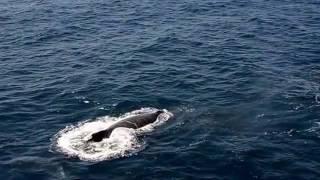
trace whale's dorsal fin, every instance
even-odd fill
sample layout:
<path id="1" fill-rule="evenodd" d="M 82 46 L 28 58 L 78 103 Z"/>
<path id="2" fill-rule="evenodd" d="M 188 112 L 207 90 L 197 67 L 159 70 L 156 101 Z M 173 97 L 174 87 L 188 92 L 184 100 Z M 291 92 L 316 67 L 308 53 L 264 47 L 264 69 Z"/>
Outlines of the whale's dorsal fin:
<path id="1" fill-rule="evenodd" d="M 164 111 L 162 110 L 157 110 L 156 113 L 158 115 L 162 113 L 164 113 Z"/>
<path id="2" fill-rule="evenodd" d="M 96 133 L 92 134 L 91 140 L 90 138 L 88 141 L 89 142 L 93 142 L 91 141 L 95 142 L 99 142 L 102 141 L 103 138 L 109 138 L 109 137 L 111 134 L 112 130 L 106 129 L 107 130 L 100 131 Z"/>

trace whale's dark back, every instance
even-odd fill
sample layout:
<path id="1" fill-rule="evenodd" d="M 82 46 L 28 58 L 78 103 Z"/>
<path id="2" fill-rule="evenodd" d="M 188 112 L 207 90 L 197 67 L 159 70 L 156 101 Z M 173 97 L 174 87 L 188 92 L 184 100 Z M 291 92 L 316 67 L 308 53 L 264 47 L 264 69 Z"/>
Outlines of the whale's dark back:
<path id="1" fill-rule="evenodd" d="M 162 111 L 158 111 L 153 113 L 148 113 L 135 116 L 131 117 L 128 118 L 123 120 L 124 121 L 130 122 L 135 124 L 137 128 L 139 128 L 154 122 L 156 121 L 158 116 L 160 116 L 158 115 L 164 112 Z"/>
<path id="2" fill-rule="evenodd" d="M 105 130 L 92 134 L 92 137 L 89 141 L 99 142 L 100 141 L 104 138 L 108 138 L 114 129 L 118 128 L 119 127 L 123 127 L 135 129 L 140 128 L 144 126 L 152 123 L 156 121 L 158 117 L 164 111 L 158 110 L 157 112 L 141 114 L 127 118 L 115 123 Z"/>

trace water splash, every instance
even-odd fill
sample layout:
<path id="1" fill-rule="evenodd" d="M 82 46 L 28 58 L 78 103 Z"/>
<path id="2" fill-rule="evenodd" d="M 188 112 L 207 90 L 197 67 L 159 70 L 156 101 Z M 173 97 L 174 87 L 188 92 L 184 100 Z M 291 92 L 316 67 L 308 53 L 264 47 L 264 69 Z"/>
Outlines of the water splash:
<path id="1" fill-rule="evenodd" d="M 81 122 L 76 125 L 68 126 L 57 133 L 52 140 L 52 148 L 57 151 L 72 157 L 77 157 L 82 160 L 87 161 L 99 161 L 115 159 L 116 158 L 129 156 L 140 151 L 145 147 L 146 143 L 140 139 L 136 136 L 144 133 L 153 131 L 155 127 L 156 127 L 166 122 L 173 114 L 168 111 L 164 109 L 164 113 L 160 114 L 155 122 L 151 124 L 145 126 L 137 130 L 125 128 L 118 128 L 114 130 L 109 138 L 104 139 L 100 142 L 86 143 L 91 138 L 91 134 L 99 131 L 105 129 L 121 119 L 136 115 L 143 113 L 147 113 L 156 111 L 159 109 L 151 108 L 141 108 L 141 109 L 129 112 L 119 117 L 114 117 L 106 116 L 98 118 L 93 121 L 87 121 Z"/>

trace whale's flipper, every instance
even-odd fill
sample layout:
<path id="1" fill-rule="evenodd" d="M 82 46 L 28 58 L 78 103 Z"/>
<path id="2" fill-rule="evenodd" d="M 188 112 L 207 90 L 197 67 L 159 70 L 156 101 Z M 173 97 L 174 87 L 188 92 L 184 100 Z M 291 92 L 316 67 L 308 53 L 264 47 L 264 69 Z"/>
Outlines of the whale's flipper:
<path id="1" fill-rule="evenodd" d="M 92 134 L 91 140 L 90 138 L 88 141 L 89 142 L 93 141 L 94 142 L 98 142 L 102 141 L 103 138 L 109 138 L 110 134 L 111 136 L 112 130 L 111 128 L 111 130 L 107 129 L 106 130 L 100 131 L 96 133 Z"/>

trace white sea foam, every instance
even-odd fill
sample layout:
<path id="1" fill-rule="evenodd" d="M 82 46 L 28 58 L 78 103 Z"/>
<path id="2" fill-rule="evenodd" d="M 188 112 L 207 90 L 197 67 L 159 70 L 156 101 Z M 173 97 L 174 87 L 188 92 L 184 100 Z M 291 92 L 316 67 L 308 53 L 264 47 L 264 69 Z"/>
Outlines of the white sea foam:
<path id="1" fill-rule="evenodd" d="M 95 142 L 87 143 L 87 140 L 91 138 L 91 134 L 99 131 L 105 129 L 114 123 L 122 119 L 139 114 L 143 113 L 152 112 L 158 110 L 154 108 L 143 108 L 125 114 L 119 117 L 114 117 L 106 116 L 98 118 L 93 121 L 87 121 L 81 122 L 76 125 L 68 126 L 57 133 L 54 137 L 52 141 L 53 145 L 53 149 L 57 151 L 73 157 L 77 157 L 82 160 L 89 161 L 100 161 L 113 159 L 121 157 L 129 156 L 141 150 L 145 147 L 145 142 L 141 139 L 137 139 L 137 134 L 142 134 L 147 132 L 151 132 L 155 127 L 160 125 L 166 122 L 173 114 L 166 110 L 161 114 L 159 115 L 157 120 L 153 123 L 136 130 L 132 129 L 124 128 L 118 128 L 114 130 L 109 138 L 104 139 L 100 142 Z"/>

